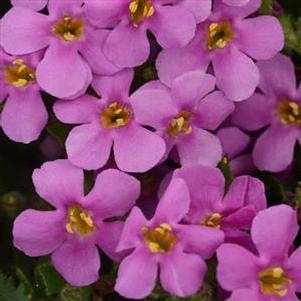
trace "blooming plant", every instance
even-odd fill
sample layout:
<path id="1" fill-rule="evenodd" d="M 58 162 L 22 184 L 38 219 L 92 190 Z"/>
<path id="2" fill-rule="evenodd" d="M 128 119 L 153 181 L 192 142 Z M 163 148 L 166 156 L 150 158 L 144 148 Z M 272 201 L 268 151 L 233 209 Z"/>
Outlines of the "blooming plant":
<path id="1" fill-rule="evenodd" d="M 301 301 L 301 237 L 298 232 L 301 219 L 301 71 L 301 5 L 293 0 L 2 0 L 3 5 L 0 26 L 0 301 L 120 301 L 124 300 L 167 301 Z"/>

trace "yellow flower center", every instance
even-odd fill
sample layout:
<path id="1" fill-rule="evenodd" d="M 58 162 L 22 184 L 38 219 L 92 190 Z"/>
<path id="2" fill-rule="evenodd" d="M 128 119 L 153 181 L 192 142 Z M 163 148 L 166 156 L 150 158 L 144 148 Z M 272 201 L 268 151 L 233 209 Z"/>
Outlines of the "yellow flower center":
<path id="1" fill-rule="evenodd" d="M 277 106 L 277 112 L 280 119 L 281 123 L 287 125 L 287 124 L 292 125 L 301 125 L 301 108 L 297 102 L 286 99 L 285 99 L 281 101 L 280 101 Z"/>
<path id="2" fill-rule="evenodd" d="M 129 6 L 130 13 L 130 17 L 134 26 L 137 27 L 138 27 L 139 23 L 143 21 L 146 18 L 151 17 L 154 13 L 155 11 L 153 6 L 152 5 L 152 0 L 135 0 L 131 2 Z"/>
<path id="3" fill-rule="evenodd" d="M 291 279 L 288 278 L 285 274 L 284 270 L 280 267 L 276 267 L 274 268 L 268 268 L 260 272 L 258 276 L 259 278 L 260 287 L 261 291 L 263 294 L 272 295 L 284 296 L 287 294 L 288 290 L 288 285 L 292 283 Z"/>
<path id="4" fill-rule="evenodd" d="M 131 115 L 130 111 L 127 106 L 123 106 L 117 103 L 118 102 L 113 102 L 106 108 L 101 112 L 101 116 L 100 117 L 103 124 L 105 128 L 117 128 L 125 126 L 129 123 Z"/>
<path id="5" fill-rule="evenodd" d="M 154 228 L 156 229 L 151 230 L 146 227 L 141 228 L 144 237 L 144 241 L 145 241 L 150 251 L 154 253 L 165 253 L 171 251 L 174 246 L 176 242 L 176 237 L 174 234 L 170 225 L 166 223 L 163 223 L 159 225 L 161 226 Z"/>
<path id="6" fill-rule="evenodd" d="M 207 34 L 207 47 L 209 50 L 225 48 L 228 43 L 228 42 L 232 40 L 234 35 L 231 25 L 228 21 L 224 21 L 219 23 L 215 22 L 211 23 L 209 26 Z"/>
<path id="7" fill-rule="evenodd" d="M 205 226 L 214 228 L 219 229 L 221 228 L 221 226 L 220 224 L 222 220 L 223 216 L 221 214 L 217 213 L 213 213 L 212 215 L 208 217 L 200 223 L 200 224 Z"/>
<path id="8" fill-rule="evenodd" d="M 85 236 L 90 234 L 94 231 L 95 227 L 92 219 L 88 212 L 83 209 L 80 206 L 74 205 L 68 209 L 68 222 L 66 225 L 66 229 L 68 233 L 73 234 L 76 232 L 83 236 Z"/>
<path id="9" fill-rule="evenodd" d="M 72 19 L 72 18 L 68 16 L 64 16 L 61 20 L 59 20 L 53 28 L 52 31 L 53 33 L 61 38 L 66 41 L 72 41 L 76 39 L 80 39 L 83 35 L 84 31 L 84 23 L 82 20 L 78 19 Z"/>
<path id="10" fill-rule="evenodd" d="M 173 137 L 177 137 L 180 133 L 189 134 L 190 134 L 192 130 L 192 126 L 190 125 L 191 113 L 187 111 L 181 111 L 179 115 L 178 115 L 170 121 L 168 126 L 167 131 L 168 134 Z"/>
<path id="11" fill-rule="evenodd" d="M 36 77 L 35 76 L 35 72 L 26 65 L 22 59 L 17 59 L 12 62 L 12 66 L 9 66 L 5 67 L 5 72 L 6 82 L 9 84 L 19 88 L 27 85 L 31 82 L 35 81 Z"/>

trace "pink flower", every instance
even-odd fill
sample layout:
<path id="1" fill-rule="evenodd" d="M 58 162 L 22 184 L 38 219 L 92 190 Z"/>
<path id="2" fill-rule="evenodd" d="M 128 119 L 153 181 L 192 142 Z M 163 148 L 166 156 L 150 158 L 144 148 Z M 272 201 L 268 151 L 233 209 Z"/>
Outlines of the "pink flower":
<path id="1" fill-rule="evenodd" d="M 8 56 L 0 47 L 0 102 L 6 100 L 1 114 L 1 126 L 5 134 L 11 139 L 18 142 L 29 143 L 37 139 L 48 121 L 48 114 L 44 104 L 40 93 L 41 89 L 36 81 L 36 74 L 35 70 L 41 59 L 42 53 L 38 52 L 32 55 L 18 56 Z"/>
<path id="2" fill-rule="evenodd" d="M 214 77 L 201 71 L 192 71 L 184 74 L 175 79 L 169 87 L 165 86 L 158 81 L 153 81 L 148 83 L 136 91 L 130 98 L 137 121 L 142 124 L 150 126 L 155 129 L 165 139 L 167 146 L 167 153 L 174 147 L 176 147 L 179 155 L 181 165 L 190 165 L 199 164 L 215 166 L 220 161 L 222 154 L 222 149 L 219 139 L 213 134 L 208 131 L 216 129 L 222 122 L 234 110 L 234 105 L 220 91 L 214 91 L 215 81 Z"/>
<path id="3" fill-rule="evenodd" d="M 202 225 L 213 228 L 224 232 L 226 241 L 244 245 L 251 247 L 248 231 L 255 216 L 259 211 L 266 208 L 266 200 L 264 186 L 262 182 L 255 178 L 248 176 L 241 176 L 234 179 L 227 193 L 225 193 L 225 180 L 223 175 L 219 169 L 198 165 L 186 167 L 176 170 L 174 174 L 174 178 L 179 178 L 184 179 L 189 189 L 191 200 L 190 208 L 185 220 L 188 224 Z"/>
<path id="4" fill-rule="evenodd" d="M 57 97 L 66 98 L 73 98 L 82 94 L 91 82 L 92 78 L 91 70 L 96 73 L 105 74 L 112 74 L 120 70 L 120 69 L 108 62 L 100 50 L 102 44 L 106 38 L 108 31 L 94 29 L 85 18 L 83 9 L 80 0 L 58 1 L 51 0 L 48 4 L 49 16 L 36 12 L 31 9 L 22 7 L 14 7 L 5 14 L 1 21 L 1 44 L 5 51 L 11 54 L 20 55 L 32 53 L 39 50 L 47 48 L 44 57 L 37 67 L 36 74 L 39 85 L 47 92 Z"/>
<path id="5" fill-rule="evenodd" d="M 233 122 L 244 130 L 252 131 L 265 128 L 263 132 L 256 141 L 253 152 L 253 159 L 257 168 L 274 172 L 279 172 L 284 170 L 292 163 L 295 146 L 301 137 L 301 85 L 297 88 L 294 66 L 289 57 L 280 54 L 270 60 L 256 63 L 261 73 L 261 78 L 259 87 L 262 93 L 256 93 L 247 100 L 242 103 L 237 105 L 236 109 L 232 116 Z"/>
<path id="6" fill-rule="evenodd" d="M 291 254 L 289 253 L 299 228 L 297 223 L 296 212 L 288 206 L 284 205 L 279 205 L 267 209 L 260 212 L 255 218 L 252 225 L 251 234 L 253 241 L 257 248 L 259 255 L 257 256 L 240 246 L 232 244 L 223 244 L 217 251 L 218 262 L 217 273 L 217 277 L 221 287 L 233 293 L 227 301 L 299 301 L 295 292 L 301 292 L 301 247 Z"/>
<path id="7" fill-rule="evenodd" d="M 72 101 L 66 100 L 60 100 L 55 103 L 54 111 L 58 119 L 64 122 L 74 124 L 82 124 L 72 129 L 66 142 L 66 147 L 69 160 L 74 164 L 85 169 L 98 169 L 106 164 L 109 158 L 112 146 L 113 146 L 115 160 L 119 169 L 129 172 L 144 172 L 155 166 L 163 156 L 165 152 L 165 144 L 163 139 L 151 131 L 141 126 L 139 121 L 137 121 L 128 99 L 129 90 L 133 77 L 133 71 L 129 69 L 125 70 L 112 76 L 105 77 L 95 76 L 92 85 L 96 92 L 102 96 L 102 100 L 89 95 L 85 95 Z"/>
<path id="8" fill-rule="evenodd" d="M 48 0 L 11 0 L 11 4 L 14 6 L 25 7 L 38 11 L 44 9 L 47 4 Z"/>
<path id="9" fill-rule="evenodd" d="M 283 48 L 284 42 L 284 34 L 279 22 L 274 16 L 261 16 L 253 18 L 245 18 L 249 15 L 256 11 L 261 4 L 261 0 L 251 0 L 245 5 L 240 7 L 228 6 L 216 0 L 214 3 L 214 8 L 212 13 L 208 20 L 198 25 L 197 33 L 194 39 L 184 48 L 165 49 L 160 53 L 156 63 L 160 80 L 165 84 L 170 85 L 175 78 L 185 72 L 198 69 L 206 70 L 209 64 L 212 63 L 217 86 L 229 98 L 234 101 L 241 101 L 251 96 L 259 82 L 259 72 L 254 60 L 265 60 L 271 58 L 275 55 Z"/>
<path id="10" fill-rule="evenodd" d="M 134 204 L 139 195 L 139 182 L 133 177 L 114 169 L 108 169 L 97 176 L 93 189 L 84 197 L 84 175 L 82 170 L 72 165 L 66 160 L 58 160 L 50 162 L 44 163 L 40 169 L 36 169 L 33 174 L 33 180 L 37 193 L 51 204 L 56 209 L 51 211 L 40 211 L 28 209 L 19 215 L 14 222 L 13 234 L 15 247 L 21 250 L 28 256 L 41 256 L 50 254 L 53 264 L 60 274 L 72 285 L 81 286 L 89 284 L 97 280 L 100 266 L 100 260 L 97 246 L 114 260 L 120 260 L 120 256 L 115 251 L 123 225 L 122 221 L 106 222 L 108 218 L 124 215 Z"/>
<path id="11" fill-rule="evenodd" d="M 154 216 L 150 221 L 146 219 L 138 207 L 134 207 L 127 219 L 117 249 L 119 251 L 133 249 L 132 253 L 121 262 L 118 273 L 115 289 L 118 293 L 127 298 L 134 299 L 138 299 L 143 298 L 150 294 L 155 285 L 159 269 L 160 271 L 160 283 L 164 289 L 173 295 L 184 297 L 196 293 L 203 283 L 203 278 L 206 271 L 206 266 L 204 259 L 210 258 L 214 253 L 216 249 L 223 241 L 223 233 L 216 230 L 200 226 L 188 225 L 181 224 L 180 222 L 187 213 L 190 205 L 189 193 L 184 181 L 180 179 L 173 179 L 159 203 Z"/>
<path id="12" fill-rule="evenodd" d="M 192 40 L 195 33 L 196 24 L 204 20 L 209 16 L 211 8 L 211 0 L 150 0 L 125 0 L 105 1 L 85 0 L 85 6 L 87 14 L 90 21 L 97 26 L 104 28 L 113 28 L 104 44 L 103 50 L 108 59 L 116 65 L 120 67 L 131 67 L 139 65 L 146 61 L 150 52 L 149 42 L 147 36 L 147 30 L 153 33 L 160 45 L 164 48 L 182 47 Z"/>

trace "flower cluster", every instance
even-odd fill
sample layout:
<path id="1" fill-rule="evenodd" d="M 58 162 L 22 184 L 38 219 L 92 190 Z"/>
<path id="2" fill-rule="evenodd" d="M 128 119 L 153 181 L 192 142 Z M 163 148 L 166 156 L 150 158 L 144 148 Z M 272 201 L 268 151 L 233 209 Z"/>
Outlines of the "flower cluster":
<path id="1" fill-rule="evenodd" d="M 301 249 L 292 252 L 293 242 L 298 230 L 296 212 L 287 205 L 268 207 L 263 182 L 249 175 L 255 169 L 277 172 L 285 170 L 293 161 L 294 148 L 301 138 L 301 87 L 297 88 L 293 62 L 280 52 L 284 45 L 284 34 L 277 17 L 257 14 L 262 0 L 11 0 L 12 7 L 1 19 L 0 70 L 1 127 L 6 135 L 15 142 L 29 143 L 38 139 L 50 118 L 72 126 L 65 142 L 67 158 L 47 162 L 33 172 L 32 178 L 37 194 L 54 208 L 47 211 L 27 209 L 16 218 L 13 229 L 14 246 L 29 256 L 50 255 L 54 267 L 71 285 L 82 286 L 98 281 L 101 267 L 99 250 L 119 264 L 115 287 L 116 292 L 127 298 L 140 299 L 148 296 L 159 282 L 163 289 L 172 295 L 183 297 L 194 295 L 202 288 L 207 268 L 207 260 L 218 254 L 217 280 L 221 288 L 231 293 L 228 301 L 297 301 L 296 292 L 301 292 Z M 153 62 L 158 75 L 136 86 L 137 66 Z M 217 165 L 225 160 L 235 177 L 230 185 Z M 94 187 L 85 194 L 84 170 L 94 171 Z"/>

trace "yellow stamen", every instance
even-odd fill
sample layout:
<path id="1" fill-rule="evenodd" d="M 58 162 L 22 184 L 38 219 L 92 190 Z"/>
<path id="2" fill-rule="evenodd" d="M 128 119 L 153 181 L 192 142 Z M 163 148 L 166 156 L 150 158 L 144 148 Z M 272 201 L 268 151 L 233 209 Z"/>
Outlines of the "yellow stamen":
<path id="1" fill-rule="evenodd" d="M 286 295 L 288 291 L 288 287 L 292 282 L 292 280 L 287 277 L 284 271 L 281 267 L 276 267 L 274 268 L 268 268 L 264 270 L 261 271 L 258 276 L 260 287 L 262 293 L 268 295 L 277 295 L 281 297 L 285 296 Z"/>
<path id="2" fill-rule="evenodd" d="M 141 230 L 143 234 L 144 238 L 144 240 L 149 248 L 150 251 L 154 253 L 165 253 L 171 251 L 174 246 L 176 242 L 176 237 L 170 225 L 166 223 L 159 224 L 161 225 L 155 228 L 156 229 L 151 230 L 144 226 Z"/>
<path id="3" fill-rule="evenodd" d="M 186 135 L 190 134 L 192 130 L 192 126 L 190 125 L 191 113 L 187 111 L 181 111 L 180 114 L 173 118 L 170 122 L 167 129 L 167 133 L 172 137 L 176 137 L 181 133 L 186 134 Z"/>
<path id="4" fill-rule="evenodd" d="M 75 231 L 79 234 L 83 236 L 91 234 L 94 230 L 95 227 L 92 219 L 88 212 L 83 209 L 80 206 L 74 205 L 68 209 L 68 222 L 66 225 L 66 229 L 68 233 L 73 234 L 74 234 Z"/>
<path id="5" fill-rule="evenodd" d="M 11 66 L 6 66 L 5 69 L 5 78 L 7 83 L 18 88 L 24 87 L 35 80 L 36 79 L 34 71 L 27 66 L 23 59 L 17 59 L 13 61 Z"/>
<path id="6" fill-rule="evenodd" d="M 208 217 L 200 223 L 200 224 L 205 226 L 214 228 L 219 229 L 221 228 L 220 222 L 221 224 L 222 218 L 223 218 L 221 214 L 217 213 L 213 213 L 212 215 Z"/>
<path id="7" fill-rule="evenodd" d="M 207 34 L 207 48 L 210 50 L 217 49 L 221 49 L 226 47 L 229 41 L 233 40 L 234 34 L 231 25 L 228 21 L 224 21 L 219 23 L 215 22 L 211 23 L 209 26 Z"/>
<path id="8" fill-rule="evenodd" d="M 68 16 L 64 16 L 61 20 L 60 19 L 52 29 L 53 33 L 61 38 L 66 41 L 71 41 L 76 39 L 80 39 L 83 35 L 84 31 L 84 22 L 80 19 L 72 19 L 72 18 Z"/>
<path id="9" fill-rule="evenodd" d="M 287 125 L 301 125 L 301 109 L 300 105 L 296 102 L 291 100 L 285 99 L 278 103 L 277 108 L 276 106 L 277 113 L 279 117 L 282 124 Z"/>
<path id="10" fill-rule="evenodd" d="M 139 23 L 140 23 L 146 18 L 151 17 L 154 13 L 155 11 L 153 6 L 152 5 L 152 0 L 135 0 L 131 2 L 129 6 L 130 13 L 130 17 L 134 26 L 137 27 L 138 27 Z"/>
<path id="11" fill-rule="evenodd" d="M 117 103 L 118 102 L 113 102 L 106 108 L 101 112 L 101 114 L 100 118 L 105 128 L 117 128 L 125 126 L 129 123 L 131 115 L 131 114 L 128 108 Z"/>

